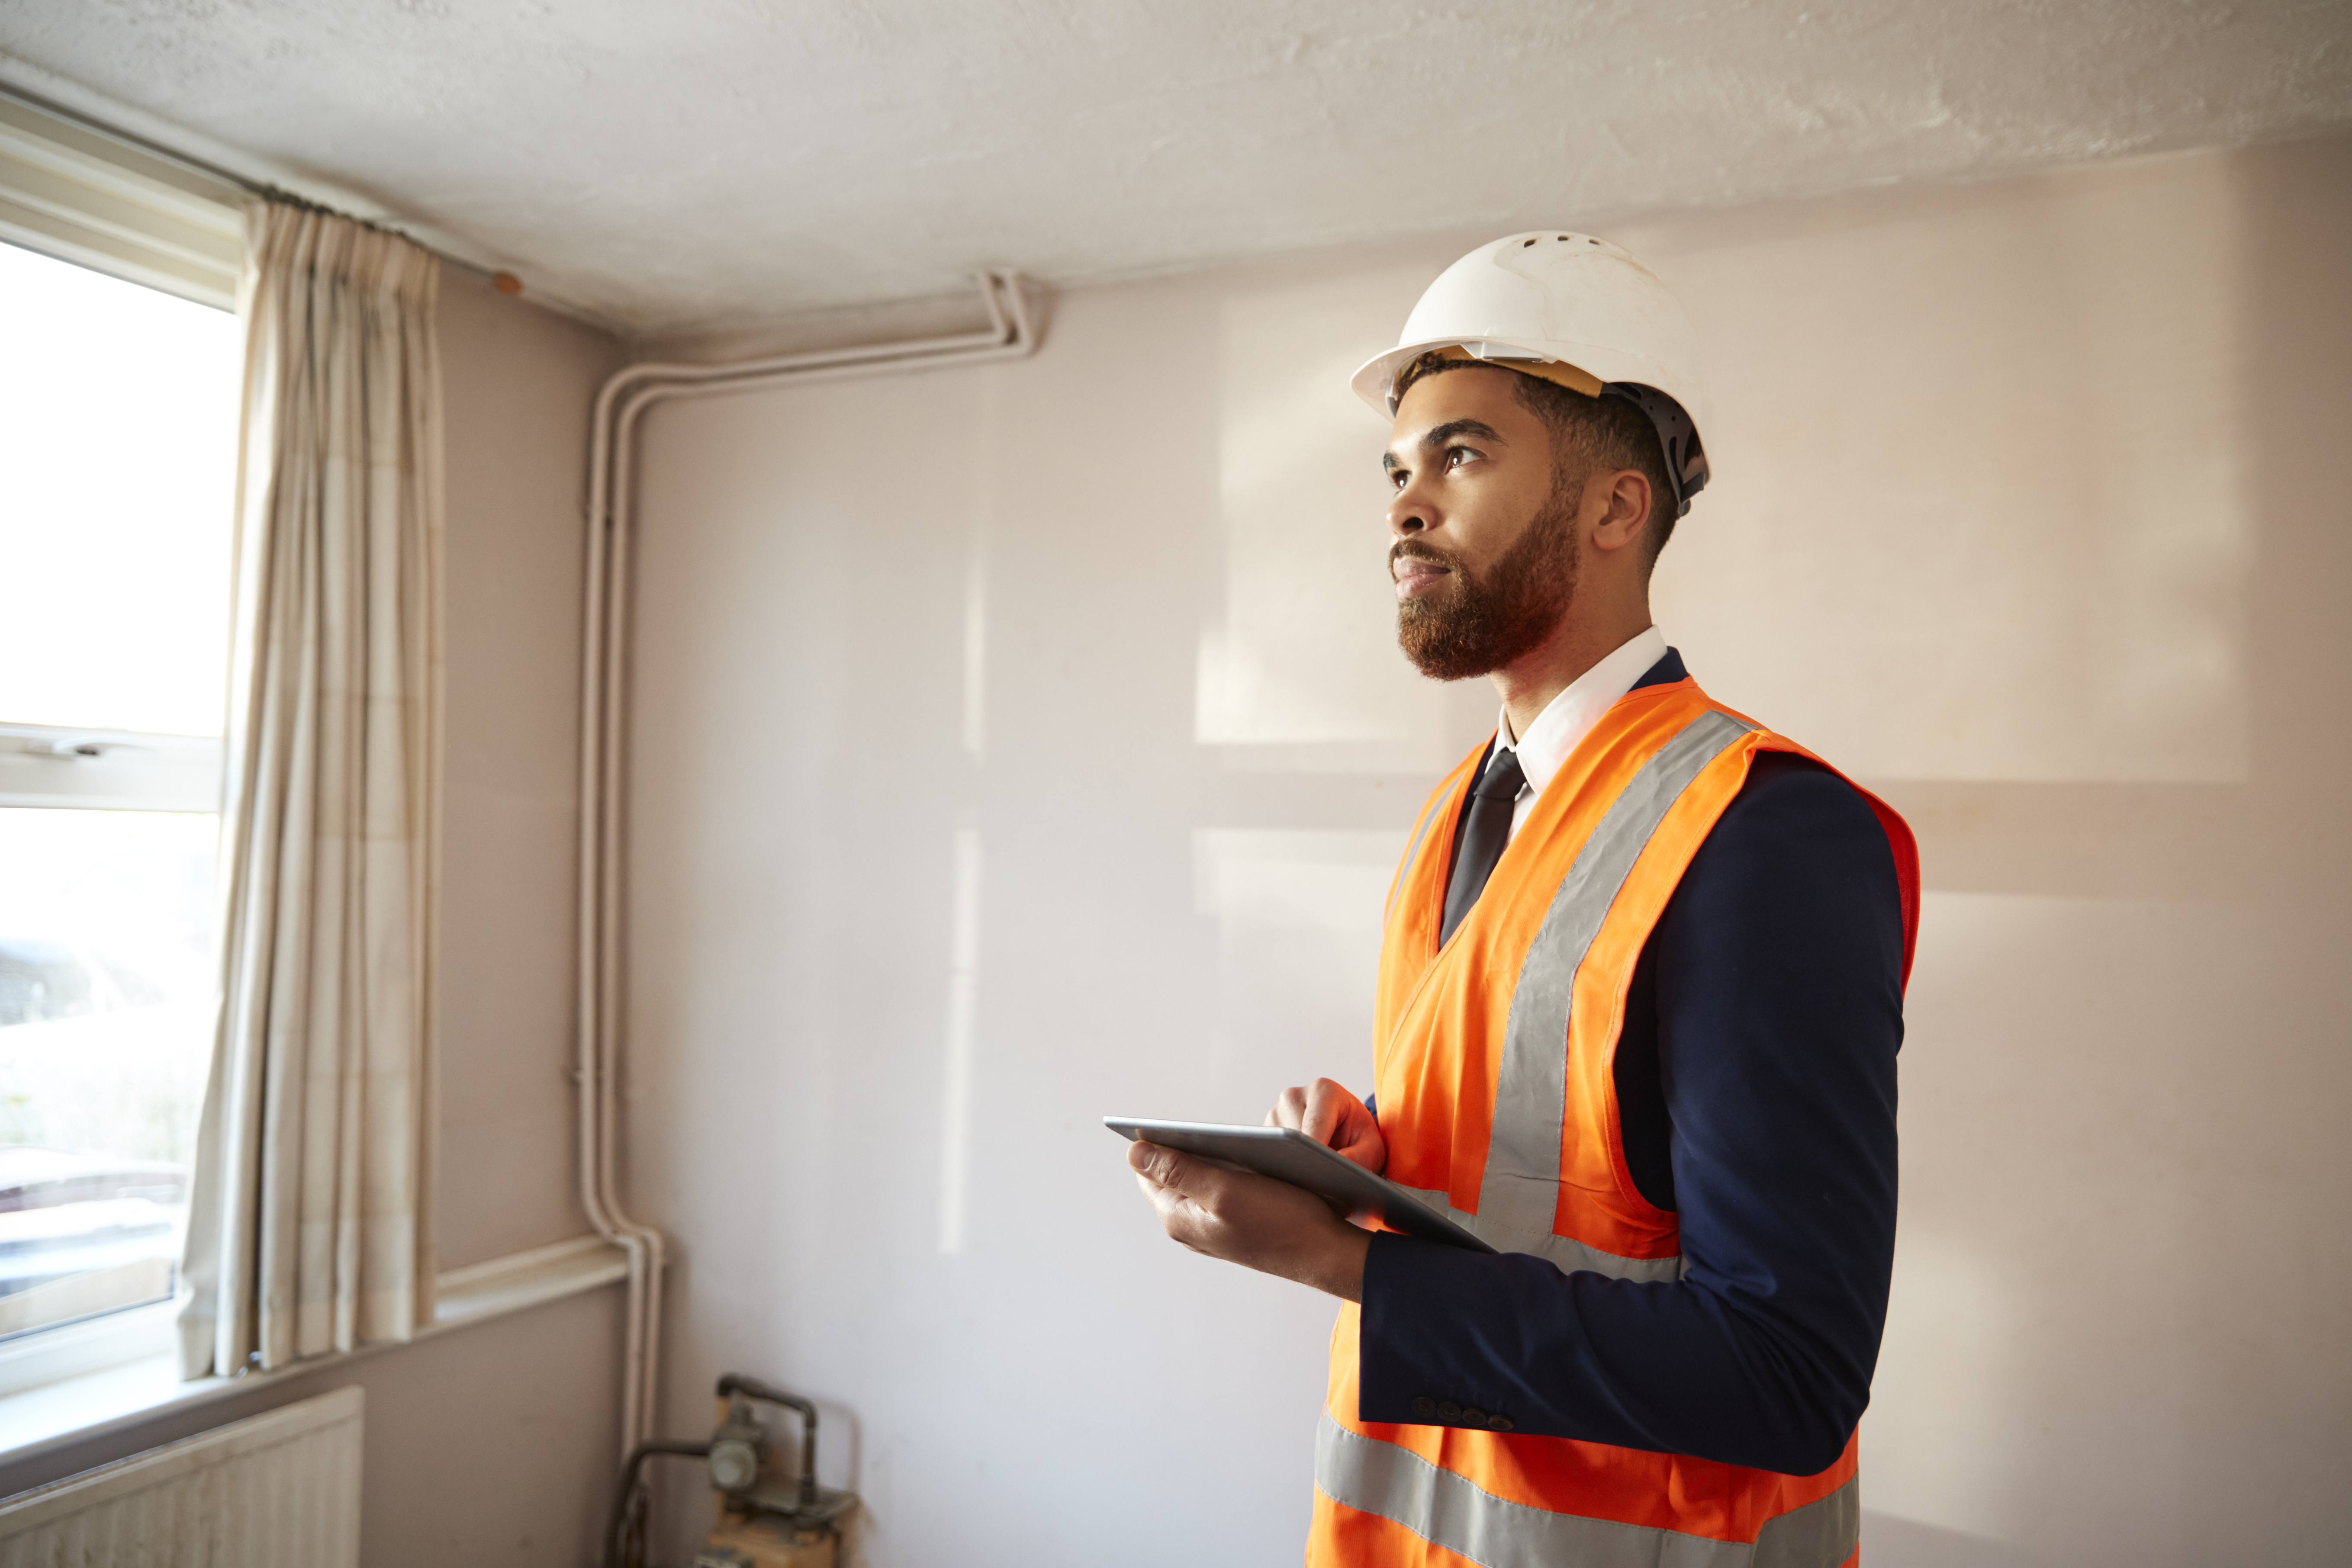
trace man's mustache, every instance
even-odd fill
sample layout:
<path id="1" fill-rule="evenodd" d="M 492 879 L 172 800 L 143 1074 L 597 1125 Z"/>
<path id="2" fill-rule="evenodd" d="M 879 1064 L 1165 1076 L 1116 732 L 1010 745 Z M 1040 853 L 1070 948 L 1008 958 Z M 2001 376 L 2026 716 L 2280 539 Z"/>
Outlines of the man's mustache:
<path id="1" fill-rule="evenodd" d="M 1450 570 L 1458 569 L 1458 564 L 1451 556 L 1425 543 L 1415 540 L 1402 540 L 1392 546 L 1388 558 L 1392 575 L 1399 561 L 1408 559 L 1429 560 Z"/>

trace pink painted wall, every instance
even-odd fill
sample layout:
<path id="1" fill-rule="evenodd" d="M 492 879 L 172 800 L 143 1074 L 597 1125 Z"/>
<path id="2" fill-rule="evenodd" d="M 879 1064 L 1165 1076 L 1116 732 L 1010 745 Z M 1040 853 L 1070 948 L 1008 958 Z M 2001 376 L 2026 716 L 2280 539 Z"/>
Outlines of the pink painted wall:
<path id="1" fill-rule="evenodd" d="M 441 961 L 440 1141 L 435 1234 L 445 1270 L 584 1234 L 590 1228 L 576 1200 L 571 1082 L 581 592 L 588 417 L 593 392 L 622 356 L 608 336 L 491 290 L 486 281 L 451 267 L 443 273 L 442 336 L 447 413 L 447 729 Z"/>

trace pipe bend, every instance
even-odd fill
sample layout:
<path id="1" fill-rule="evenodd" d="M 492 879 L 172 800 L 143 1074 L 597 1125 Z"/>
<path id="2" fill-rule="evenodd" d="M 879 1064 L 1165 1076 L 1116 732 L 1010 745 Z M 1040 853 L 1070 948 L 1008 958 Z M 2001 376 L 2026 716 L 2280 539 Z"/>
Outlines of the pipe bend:
<path id="1" fill-rule="evenodd" d="M 818 1420 L 816 1406 L 806 1399 L 788 1393 L 751 1376 L 731 1373 L 724 1375 L 718 1381 L 717 1393 L 722 1398 L 739 1393 L 756 1400 L 791 1408 L 802 1414 L 807 1426 L 814 1427 Z"/>

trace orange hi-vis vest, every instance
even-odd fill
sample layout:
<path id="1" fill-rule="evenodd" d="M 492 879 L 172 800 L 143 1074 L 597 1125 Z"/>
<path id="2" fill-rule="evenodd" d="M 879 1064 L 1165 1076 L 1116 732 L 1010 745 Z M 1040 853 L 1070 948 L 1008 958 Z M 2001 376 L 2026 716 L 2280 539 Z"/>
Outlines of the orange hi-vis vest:
<path id="1" fill-rule="evenodd" d="M 1674 1281 L 1684 1273 L 1676 1214 L 1651 1207 L 1633 1185 L 1622 1151 L 1612 1064 L 1635 961 L 1688 865 L 1764 749 L 1811 754 L 1714 703 L 1687 680 L 1633 690 L 1608 711 L 1549 781 L 1450 941 L 1438 943 L 1455 824 L 1485 750 L 1474 753 L 1438 787 L 1417 822 L 1391 891 L 1377 992 L 1376 1103 L 1388 1149 L 1387 1174 L 1497 1248 L 1629 1281 Z M 1326 1414 L 1318 1428 L 1315 1508 L 1307 1556 L 1310 1568 L 1414 1568 L 1465 1563 L 1508 1568 L 1834 1568 L 1858 1560 L 1859 1507 L 1853 1438 L 1829 1469 L 1808 1478 L 1598 1443 L 1453 1426 L 1368 1423 L 1359 1419 L 1359 1307 L 1344 1305 L 1333 1334 Z M 1916 852 L 1902 818 L 1874 798 L 1901 884 L 1906 981 L 1917 917 Z"/>

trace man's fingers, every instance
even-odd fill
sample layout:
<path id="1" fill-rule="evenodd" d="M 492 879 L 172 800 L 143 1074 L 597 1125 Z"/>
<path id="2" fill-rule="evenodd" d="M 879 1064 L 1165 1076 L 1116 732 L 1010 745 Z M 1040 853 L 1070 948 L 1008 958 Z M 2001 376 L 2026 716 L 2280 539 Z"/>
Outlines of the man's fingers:
<path id="1" fill-rule="evenodd" d="M 1323 1077 L 1308 1087 L 1305 1094 L 1305 1111 L 1301 1130 L 1316 1140 L 1328 1145 L 1332 1145 L 1354 1096 L 1332 1080 Z"/>
<path id="2" fill-rule="evenodd" d="M 1217 1228 L 1226 1173 L 1214 1164 L 1139 1140 L 1130 1145 L 1128 1159 L 1143 1194 L 1158 1214 L 1168 1236 L 1194 1251 L 1210 1251 L 1205 1239 Z"/>
<path id="3" fill-rule="evenodd" d="M 1171 1189 L 1181 1193 L 1199 1185 L 1199 1176 L 1211 1167 L 1175 1150 L 1144 1141 L 1131 1142 L 1128 1154 L 1129 1165 L 1137 1174 L 1156 1186 Z"/>

